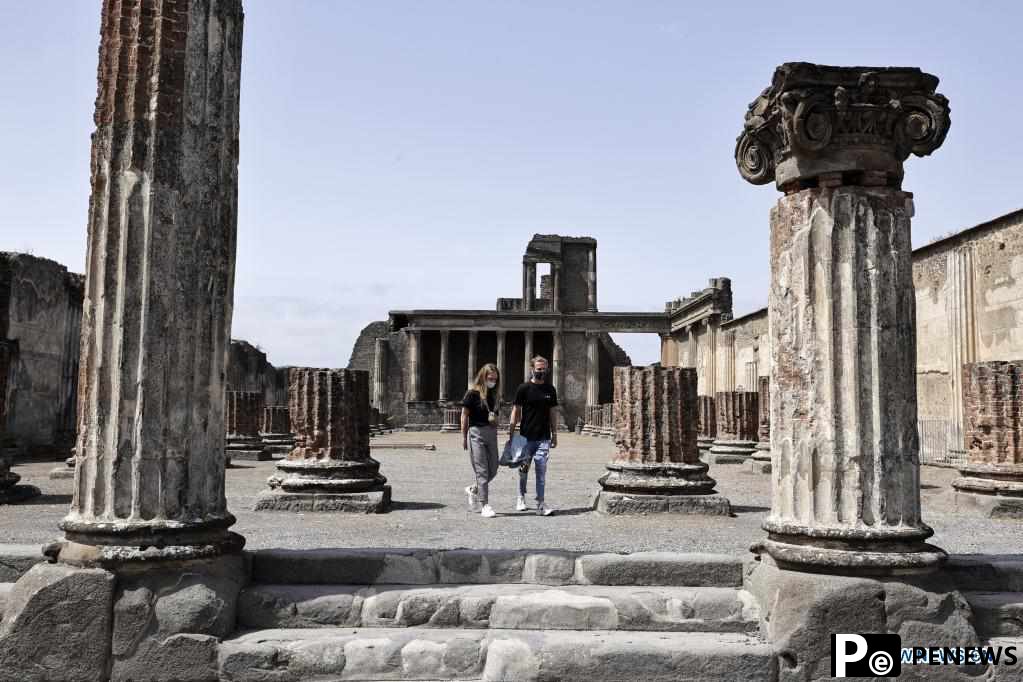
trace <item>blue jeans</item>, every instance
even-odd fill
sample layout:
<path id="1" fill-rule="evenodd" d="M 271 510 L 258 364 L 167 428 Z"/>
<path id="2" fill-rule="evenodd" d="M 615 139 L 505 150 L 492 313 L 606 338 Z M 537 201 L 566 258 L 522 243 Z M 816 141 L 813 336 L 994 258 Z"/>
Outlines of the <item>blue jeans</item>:
<path id="1" fill-rule="evenodd" d="M 535 466 L 536 501 L 543 504 L 545 492 L 545 482 L 550 446 L 550 440 L 528 440 L 523 451 L 525 460 L 519 469 L 519 493 L 523 498 L 526 494 L 528 473 L 531 461 Z"/>

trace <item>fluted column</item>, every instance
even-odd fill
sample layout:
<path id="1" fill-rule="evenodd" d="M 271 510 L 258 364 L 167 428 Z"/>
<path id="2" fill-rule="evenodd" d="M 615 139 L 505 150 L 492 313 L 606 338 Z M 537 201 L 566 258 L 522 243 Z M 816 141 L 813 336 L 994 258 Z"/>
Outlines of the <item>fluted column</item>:
<path id="1" fill-rule="evenodd" d="M 382 412 L 386 412 L 388 408 L 387 392 L 388 382 L 388 359 L 390 346 L 388 338 L 376 338 L 374 344 L 372 408 L 373 407 Z"/>
<path id="2" fill-rule="evenodd" d="M 524 333 L 524 373 L 522 381 L 527 381 L 530 379 L 532 367 L 531 360 L 534 355 L 533 348 L 533 331 L 527 329 Z M 514 386 L 518 384 L 518 381 L 509 381 L 508 383 Z"/>
<path id="3" fill-rule="evenodd" d="M 226 391 L 226 438 L 225 453 L 228 463 L 235 460 L 264 461 L 272 458 L 271 452 L 264 445 L 259 432 L 264 410 L 264 394 L 259 391 Z"/>
<path id="4" fill-rule="evenodd" d="M 596 332 L 587 333 L 587 383 L 586 406 L 593 406 L 599 404 L 599 339 Z"/>
<path id="5" fill-rule="evenodd" d="M 244 539 L 226 529 L 234 523 L 224 496 L 224 373 L 231 326 L 237 211 L 238 118 L 242 23 L 241 3 L 236 0 L 166 0 L 158 4 L 104 0 L 92 158 L 85 299 L 83 305 L 76 477 L 70 511 L 61 524 L 67 541 L 55 550 L 63 562 L 100 563 L 169 556 L 180 559 L 241 549 Z"/>
<path id="6" fill-rule="evenodd" d="M 408 371 L 407 376 L 408 384 L 407 401 L 413 402 L 421 400 L 421 383 L 420 379 L 421 357 L 421 331 L 417 329 L 407 329 L 407 335 Z"/>
<path id="7" fill-rule="evenodd" d="M 946 308 L 948 324 L 950 394 L 949 449 L 954 461 L 961 461 L 966 455 L 964 440 L 965 417 L 964 408 L 964 365 L 976 362 L 976 324 L 974 290 L 973 254 L 971 248 L 963 247 L 949 252 L 947 258 L 946 281 Z"/>
<path id="8" fill-rule="evenodd" d="M 965 390 L 965 443 L 967 462 L 958 468 L 962 476 L 954 481 L 956 509 L 983 512 L 986 516 L 1018 521 L 1023 517 L 1023 361 L 992 361 L 966 364 L 962 371 Z"/>
<path id="9" fill-rule="evenodd" d="M 761 375 L 758 379 L 758 405 L 759 417 L 757 453 L 754 453 L 754 459 L 770 461 L 770 377 Z"/>
<path id="10" fill-rule="evenodd" d="M 939 79 L 913 68 L 842 68 L 790 62 L 777 68 L 770 86 L 750 105 L 735 154 L 741 175 L 756 185 L 774 181 L 783 195 L 771 213 L 771 283 L 769 310 L 772 363 L 771 388 L 772 512 L 763 524 L 769 535 L 762 548 L 778 565 L 816 570 L 922 571 L 937 568 L 947 555 L 923 541 L 933 533 L 921 520 L 917 420 L 915 309 L 910 232 L 913 196 L 902 191 L 903 161 L 911 154 L 927 156 L 941 145 L 949 126 L 948 100 L 935 91 Z"/>
<path id="11" fill-rule="evenodd" d="M 697 373 L 693 368 L 614 367 L 615 439 L 617 450 L 607 467 L 608 471 L 600 480 L 601 489 L 597 505 L 598 511 L 611 514 L 666 512 L 729 514 L 730 508 L 727 499 L 713 493 L 715 482 L 707 475 L 708 465 L 699 461 L 697 446 Z"/>
<path id="12" fill-rule="evenodd" d="M 279 472 L 268 479 L 269 490 L 262 493 L 256 503 L 256 510 L 331 511 L 369 513 L 384 511 L 389 507 L 391 491 L 379 469 L 379 463 L 370 456 L 369 373 L 364 371 L 343 369 L 291 368 L 289 372 L 289 403 L 292 425 L 296 432 L 295 447 L 277 466 Z"/>
<path id="13" fill-rule="evenodd" d="M 713 445 L 717 432 L 717 416 L 714 396 L 704 395 L 698 395 L 698 434 L 697 439 L 699 451 L 704 454 L 710 450 Z"/>
<path id="14" fill-rule="evenodd" d="M 503 329 L 496 332 L 496 363 L 499 374 L 502 378 L 506 376 L 506 333 Z M 502 382 L 501 389 L 499 398 L 503 401 L 509 389 L 507 382 Z"/>
<path id="15" fill-rule="evenodd" d="M 716 434 L 710 452 L 712 462 L 718 464 L 732 464 L 745 463 L 755 450 L 758 439 L 759 417 L 757 393 L 745 391 L 719 391 L 713 400 L 716 408 Z"/>
<path id="16" fill-rule="evenodd" d="M 449 372 L 448 367 L 449 341 L 450 333 L 447 329 L 440 332 L 440 348 L 439 371 L 439 400 L 443 402 L 448 399 L 448 386 Z"/>
<path id="17" fill-rule="evenodd" d="M 553 343 L 551 365 L 550 369 L 551 373 L 550 380 L 556 389 L 560 391 L 562 387 L 561 377 L 563 353 L 563 336 L 561 331 L 553 331 Z"/>
<path id="18" fill-rule="evenodd" d="M 697 349 L 698 349 L 694 325 L 691 324 L 686 327 L 688 342 L 688 360 L 687 367 L 697 367 Z"/>
<path id="19" fill-rule="evenodd" d="M 718 372 L 716 358 L 718 348 L 718 324 L 716 320 L 709 317 L 704 320 L 706 330 L 704 335 L 705 339 L 703 363 L 703 374 L 700 389 L 700 395 L 714 396 L 718 389 L 717 374 Z"/>
<path id="20" fill-rule="evenodd" d="M 272 453 L 287 454 L 294 446 L 294 436 L 292 432 L 289 409 L 287 405 L 274 405 L 264 407 L 261 431 L 263 445 Z"/>
<path id="21" fill-rule="evenodd" d="M 735 358 L 735 333 L 730 331 L 720 332 L 716 335 L 719 342 L 716 354 L 717 379 L 716 386 L 716 392 L 728 392 L 736 390 Z"/>
<path id="22" fill-rule="evenodd" d="M 587 268 L 587 311 L 594 312 L 598 311 L 597 304 L 597 277 L 596 246 L 588 251 Z"/>
<path id="23" fill-rule="evenodd" d="M 468 380 L 471 384 L 480 368 L 478 361 L 478 332 L 474 330 L 469 331 L 468 349 L 467 372 Z"/>

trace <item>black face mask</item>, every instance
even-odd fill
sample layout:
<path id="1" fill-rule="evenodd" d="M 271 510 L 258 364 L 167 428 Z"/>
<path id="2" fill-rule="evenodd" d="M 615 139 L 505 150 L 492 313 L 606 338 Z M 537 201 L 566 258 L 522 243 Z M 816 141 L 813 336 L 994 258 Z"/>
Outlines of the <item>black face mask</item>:
<path id="1" fill-rule="evenodd" d="M 546 370 L 533 370 L 532 374 L 534 379 L 538 381 L 544 381 L 546 374 Z"/>

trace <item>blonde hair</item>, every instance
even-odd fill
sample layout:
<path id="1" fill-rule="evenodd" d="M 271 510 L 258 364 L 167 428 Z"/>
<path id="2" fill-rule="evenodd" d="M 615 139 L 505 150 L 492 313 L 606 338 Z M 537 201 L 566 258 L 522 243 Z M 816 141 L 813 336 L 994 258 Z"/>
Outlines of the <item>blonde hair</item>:
<path id="1" fill-rule="evenodd" d="M 548 361 L 544 356 L 536 355 L 531 359 L 530 363 L 530 367 L 533 368 L 538 361 L 543 361 L 548 367 L 550 363 Z"/>
<path id="2" fill-rule="evenodd" d="M 481 401 L 485 401 L 487 397 L 489 389 L 486 385 L 486 379 L 489 373 L 494 373 L 498 376 L 497 385 L 494 390 L 496 391 L 500 386 L 501 375 L 499 370 L 495 364 L 491 363 L 485 363 L 478 372 L 474 380 L 470 385 L 470 390 L 475 390 L 479 393 Z"/>

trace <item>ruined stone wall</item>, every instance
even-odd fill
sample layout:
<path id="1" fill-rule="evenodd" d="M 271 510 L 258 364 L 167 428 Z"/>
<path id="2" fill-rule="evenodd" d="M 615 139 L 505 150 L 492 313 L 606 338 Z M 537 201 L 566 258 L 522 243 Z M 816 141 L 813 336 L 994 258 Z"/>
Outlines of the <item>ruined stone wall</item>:
<path id="1" fill-rule="evenodd" d="M 948 419 L 955 406 L 952 398 L 953 372 L 957 357 L 959 362 L 1009 360 L 1023 357 L 1023 211 L 1016 211 L 943 240 L 920 248 L 914 252 L 913 275 L 916 292 L 918 411 L 921 419 Z"/>
<path id="2" fill-rule="evenodd" d="M 370 386 L 376 380 L 374 369 L 375 339 L 386 337 L 388 357 L 385 365 L 387 372 L 387 387 L 384 411 L 391 419 L 389 425 L 396 427 L 404 426 L 407 414 L 405 393 L 406 387 L 405 367 L 407 359 L 406 335 L 401 332 L 391 332 L 388 321 L 375 321 L 366 325 L 360 333 L 354 345 L 347 368 L 362 370 L 370 372 Z M 453 395 L 460 390 L 464 390 L 464 386 L 455 385 L 452 390 Z"/>
<path id="3" fill-rule="evenodd" d="M 6 430 L 25 454 L 36 456 L 62 456 L 73 445 L 76 425 L 77 393 L 83 290 L 83 276 L 67 272 L 66 267 L 50 260 L 29 255 L 0 252 L 0 340 L 8 346 L 7 386 L 3 396 Z"/>
<path id="4" fill-rule="evenodd" d="M 563 262 L 560 275 L 561 279 L 560 292 L 560 308 L 562 312 L 578 312 L 587 310 L 588 285 L 587 281 L 588 265 L 588 254 L 592 247 L 587 244 L 580 244 L 566 243 L 563 248 Z"/>
<path id="5" fill-rule="evenodd" d="M 266 353 L 244 340 L 232 340 L 230 345 L 227 366 L 227 391 L 256 391 L 264 393 L 265 405 L 288 405 L 287 368 L 277 368 L 268 362 Z"/>
<path id="6" fill-rule="evenodd" d="M 969 452 L 971 464 L 1003 465 L 1023 463 L 1023 361 L 1011 362 L 992 362 L 970 363 L 964 367 L 965 409 L 964 447 Z"/>
<path id="7" fill-rule="evenodd" d="M 758 390 L 758 379 L 762 376 L 768 376 L 770 372 L 770 344 L 768 336 L 768 320 L 767 309 L 765 308 L 728 322 L 721 325 L 722 332 L 733 332 L 735 337 L 734 347 L 735 359 L 735 380 L 736 390 L 753 391 Z"/>

